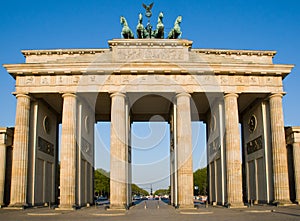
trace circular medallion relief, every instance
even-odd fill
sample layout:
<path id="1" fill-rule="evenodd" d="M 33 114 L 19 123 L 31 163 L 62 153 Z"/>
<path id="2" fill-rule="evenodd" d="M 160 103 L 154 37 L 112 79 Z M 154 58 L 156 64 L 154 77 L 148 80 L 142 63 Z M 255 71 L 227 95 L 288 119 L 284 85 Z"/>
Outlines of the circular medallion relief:
<path id="1" fill-rule="evenodd" d="M 50 120 L 48 116 L 45 116 L 43 122 L 43 126 L 44 130 L 48 135 L 50 132 L 50 128 L 51 130 L 50 125 Z"/>
<path id="2" fill-rule="evenodd" d="M 215 131 L 216 127 L 216 118 L 214 114 L 211 118 L 210 126 L 211 130 L 211 131 Z"/>
<path id="3" fill-rule="evenodd" d="M 255 130 L 257 126 L 257 120 L 255 115 L 252 115 L 249 119 L 248 124 L 248 128 L 250 133 L 253 133 Z"/>
<path id="4" fill-rule="evenodd" d="M 89 116 L 86 116 L 84 122 L 85 129 L 86 133 L 89 133 L 90 121 Z"/>

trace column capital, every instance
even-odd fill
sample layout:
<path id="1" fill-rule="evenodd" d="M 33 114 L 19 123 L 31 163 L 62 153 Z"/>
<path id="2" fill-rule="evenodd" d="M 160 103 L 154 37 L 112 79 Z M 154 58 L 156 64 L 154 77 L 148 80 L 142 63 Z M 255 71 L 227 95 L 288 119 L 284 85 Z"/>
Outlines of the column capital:
<path id="1" fill-rule="evenodd" d="M 269 99 L 276 97 L 280 97 L 281 98 L 285 95 L 282 93 L 273 93 L 269 95 Z"/>
<path id="2" fill-rule="evenodd" d="M 64 93 L 62 94 L 62 98 L 68 97 L 72 97 L 76 98 L 78 96 L 74 93 L 73 93 L 67 92 L 69 93 Z"/>
<path id="3" fill-rule="evenodd" d="M 237 93 L 224 93 L 224 98 L 229 97 L 234 97 L 238 98 L 239 96 L 239 94 Z"/>
<path id="4" fill-rule="evenodd" d="M 120 96 L 126 98 L 126 93 L 120 92 L 112 92 L 110 95 L 111 98 L 116 96 Z"/>
<path id="5" fill-rule="evenodd" d="M 186 92 L 181 92 L 176 94 L 176 98 L 183 96 L 189 97 L 190 99 L 191 96 L 192 95 Z"/>
<path id="6" fill-rule="evenodd" d="M 16 93 L 16 98 L 22 97 L 30 99 L 32 98 L 27 94 L 24 94 L 18 93 L 17 95 Z"/>

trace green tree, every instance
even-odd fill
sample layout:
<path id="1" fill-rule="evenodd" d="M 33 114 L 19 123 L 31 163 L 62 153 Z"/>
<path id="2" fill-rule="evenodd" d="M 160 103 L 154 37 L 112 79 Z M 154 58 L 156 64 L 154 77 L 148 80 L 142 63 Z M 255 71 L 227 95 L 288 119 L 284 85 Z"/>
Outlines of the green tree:
<path id="1" fill-rule="evenodd" d="M 96 169 L 94 173 L 94 190 L 96 194 L 104 196 L 109 196 L 110 192 L 110 176 L 109 172 L 106 171 L 102 169 Z"/>
<path id="2" fill-rule="evenodd" d="M 193 174 L 194 180 L 194 186 L 197 186 L 198 188 L 198 190 L 195 190 L 195 195 L 207 195 L 207 168 L 197 169 Z"/>
<path id="3" fill-rule="evenodd" d="M 170 195 L 170 187 L 167 189 L 159 189 L 154 192 L 154 195 L 162 196 L 166 195 Z"/>
<path id="4" fill-rule="evenodd" d="M 150 194 L 145 190 L 139 187 L 135 184 L 133 184 L 131 185 L 132 189 L 132 195 L 141 195 L 146 196 Z"/>

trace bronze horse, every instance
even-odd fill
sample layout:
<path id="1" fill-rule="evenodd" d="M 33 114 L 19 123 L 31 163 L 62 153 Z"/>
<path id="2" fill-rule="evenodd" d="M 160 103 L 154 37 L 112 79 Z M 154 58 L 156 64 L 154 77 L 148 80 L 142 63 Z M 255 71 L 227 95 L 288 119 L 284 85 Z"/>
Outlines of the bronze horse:
<path id="1" fill-rule="evenodd" d="M 134 34 L 133 33 L 129 27 L 125 18 L 126 17 L 121 16 L 120 18 L 120 22 L 123 26 L 121 34 L 122 37 L 126 39 L 132 39 L 134 38 Z"/>
<path id="2" fill-rule="evenodd" d="M 154 37 L 157 38 L 163 39 L 164 37 L 164 25 L 162 21 L 163 19 L 163 14 L 161 11 L 158 17 L 158 21 L 157 23 L 156 30 L 154 32 Z"/>
<path id="3" fill-rule="evenodd" d="M 173 29 L 169 32 L 168 37 L 168 39 L 175 39 L 180 38 L 182 33 L 180 28 L 180 24 L 182 20 L 182 16 L 178 16 L 174 24 L 174 25 Z"/>
<path id="4" fill-rule="evenodd" d="M 138 24 L 136 28 L 137 36 L 137 38 L 142 39 L 147 38 L 148 34 L 142 23 L 143 19 L 143 17 L 141 13 L 140 12 L 139 17 Z"/>

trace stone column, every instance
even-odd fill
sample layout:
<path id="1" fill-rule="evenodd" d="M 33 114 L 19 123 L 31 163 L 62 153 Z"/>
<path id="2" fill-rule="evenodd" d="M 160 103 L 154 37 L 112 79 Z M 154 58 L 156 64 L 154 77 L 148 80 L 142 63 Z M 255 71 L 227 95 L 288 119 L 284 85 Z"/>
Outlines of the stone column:
<path id="1" fill-rule="evenodd" d="M 176 95 L 177 101 L 177 151 L 178 159 L 177 157 L 178 163 L 178 184 L 177 188 L 178 194 L 178 203 L 180 208 L 194 208 L 193 195 L 193 176 L 192 153 L 192 132 L 191 121 L 190 98 L 190 94 L 186 93 L 181 93 Z"/>
<path id="2" fill-rule="evenodd" d="M 0 209 L 4 204 L 4 196 L 5 184 L 6 166 L 6 152 L 5 135 L 6 137 L 5 132 L 4 134 L 0 134 L 0 137 L 1 135 L 3 139 L 0 138 Z"/>
<path id="3" fill-rule="evenodd" d="M 300 142 L 295 142 L 297 143 L 293 143 L 293 148 L 294 168 L 294 172 L 295 184 L 296 200 L 295 200 L 299 205 L 300 203 Z"/>
<path id="4" fill-rule="evenodd" d="M 271 128 L 271 132 L 272 154 L 273 165 L 274 193 L 274 203 L 279 203 L 281 204 L 290 203 L 289 194 L 289 185 L 287 161 L 286 144 L 285 136 L 283 115 L 282 104 L 282 94 L 274 94 L 269 97 L 270 113 Z"/>
<path id="5" fill-rule="evenodd" d="M 238 107 L 238 103 L 237 101 L 238 95 L 233 93 L 229 93 L 224 96 L 225 110 L 225 153 L 226 157 L 227 191 L 227 202 L 228 206 L 233 207 L 239 207 L 244 206 L 242 196 L 242 169 L 240 145 L 239 119 Z"/>
<path id="6" fill-rule="evenodd" d="M 175 164 L 174 160 L 175 156 L 174 151 L 174 116 L 175 115 L 171 116 L 170 129 L 170 185 L 171 189 L 170 194 L 170 203 L 171 205 L 175 205 L 175 193 L 174 189 L 175 185 L 174 179 L 175 181 Z"/>
<path id="7" fill-rule="evenodd" d="M 75 206 L 76 202 L 76 151 L 77 147 L 76 136 L 76 119 L 77 99 L 75 94 L 67 93 L 63 95 L 63 103 L 62 124 L 61 145 L 60 158 L 61 162 L 60 177 L 60 209 L 71 209 Z"/>
<path id="8" fill-rule="evenodd" d="M 110 157 L 111 161 L 110 162 L 110 209 L 125 209 L 127 201 L 126 186 L 126 156 L 127 152 L 126 127 L 126 120 L 125 95 L 121 93 L 115 93 L 111 95 L 111 136 Z"/>
<path id="9" fill-rule="evenodd" d="M 16 97 L 17 99 L 16 116 L 14 138 L 14 142 L 13 157 L 12 168 L 11 187 L 11 191 L 10 206 L 27 206 L 27 186 L 28 164 L 28 154 L 29 132 L 30 105 L 30 97 L 24 94 L 18 94 Z"/>

